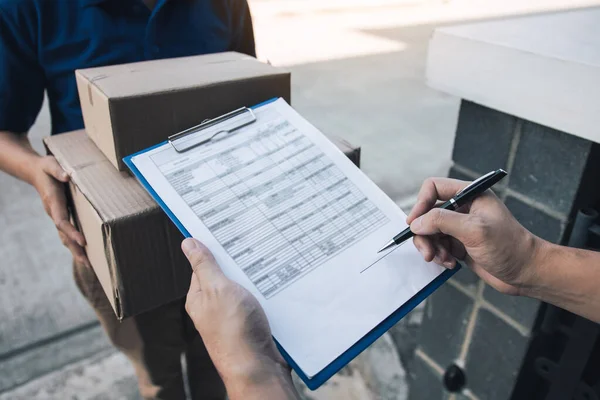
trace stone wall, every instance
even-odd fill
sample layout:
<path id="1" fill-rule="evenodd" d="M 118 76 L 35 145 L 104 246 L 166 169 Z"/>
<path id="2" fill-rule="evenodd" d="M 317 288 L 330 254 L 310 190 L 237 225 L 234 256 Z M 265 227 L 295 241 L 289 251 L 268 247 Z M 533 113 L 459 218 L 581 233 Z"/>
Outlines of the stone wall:
<path id="1" fill-rule="evenodd" d="M 595 204 L 598 199 L 599 165 L 599 145 L 566 133 L 558 131 L 487 108 L 468 101 L 462 101 L 453 152 L 454 164 L 448 175 L 457 179 L 472 180 L 496 168 L 504 168 L 509 174 L 494 190 L 520 222 L 533 233 L 555 243 L 566 243 L 574 213 L 578 208 Z M 409 369 L 410 383 L 410 399 L 477 399 L 504 400 L 510 397 L 531 338 L 539 323 L 542 306 L 537 300 L 501 295 L 484 283 L 467 268 L 463 268 L 455 277 L 431 296 L 426 305 L 414 358 Z M 463 369 L 466 377 L 466 388 L 458 393 L 450 393 L 444 388 L 442 377 L 450 364 L 455 364 Z"/>

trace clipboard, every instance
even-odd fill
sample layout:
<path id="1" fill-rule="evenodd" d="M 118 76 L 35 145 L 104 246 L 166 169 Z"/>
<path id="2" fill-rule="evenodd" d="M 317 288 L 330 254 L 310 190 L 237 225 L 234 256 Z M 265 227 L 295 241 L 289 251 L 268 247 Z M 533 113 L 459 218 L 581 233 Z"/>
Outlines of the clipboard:
<path id="1" fill-rule="evenodd" d="M 186 238 L 192 236 L 152 187 L 134 164 L 132 158 L 168 143 L 179 153 L 183 153 L 202 144 L 212 140 L 218 140 L 220 135 L 234 134 L 238 129 L 251 124 L 257 121 L 253 111 L 278 99 L 274 98 L 249 108 L 244 107 L 210 120 L 168 137 L 166 141 L 131 155 L 122 159 L 143 186 Z M 453 270 L 446 269 L 425 287 L 386 318 L 328 365 L 312 377 L 307 376 L 283 347 L 273 338 L 282 356 L 310 390 L 316 390 L 356 357 L 365 350 L 456 273 L 462 267 L 458 262 Z M 207 133 L 206 129 L 238 117 L 239 121 L 232 128 Z"/>

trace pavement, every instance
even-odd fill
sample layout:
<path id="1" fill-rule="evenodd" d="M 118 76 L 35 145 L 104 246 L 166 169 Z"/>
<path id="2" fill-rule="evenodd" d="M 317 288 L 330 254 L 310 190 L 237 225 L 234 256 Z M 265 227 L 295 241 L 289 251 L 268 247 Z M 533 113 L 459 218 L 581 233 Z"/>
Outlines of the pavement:
<path id="1" fill-rule="evenodd" d="M 427 42 L 435 26 L 448 23 L 550 10 L 594 3 L 586 0 L 490 0 L 485 2 L 469 0 L 251 0 L 259 57 L 291 70 L 293 83 L 292 103 L 301 114 L 327 134 L 339 136 L 363 148 L 362 170 L 407 212 L 423 179 L 432 175 L 445 176 L 449 167 L 459 100 L 427 88 L 424 77 Z M 97 323 L 93 312 L 77 291 L 72 279 L 70 255 L 59 242 L 52 223 L 46 216 L 34 189 L 5 174 L 0 174 L 0 399 L 139 399 L 132 368 L 122 355 L 111 348 Z M 409 347 L 415 335 L 404 335 L 403 344 L 386 335 L 319 391 L 311 392 L 299 386 L 305 399 L 406 399 L 407 389 L 400 347 Z M 44 152 L 40 139 L 49 133 L 50 121 L 45 105 L 30 135 L 36 150 Z"/>

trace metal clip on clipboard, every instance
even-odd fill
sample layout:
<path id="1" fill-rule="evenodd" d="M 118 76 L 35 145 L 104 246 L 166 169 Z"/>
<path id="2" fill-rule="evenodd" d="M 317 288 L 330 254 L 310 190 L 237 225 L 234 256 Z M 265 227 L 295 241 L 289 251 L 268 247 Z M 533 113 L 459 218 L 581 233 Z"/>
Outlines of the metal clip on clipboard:
<path id="1" fill-rule="evenodd" d="M 192 127 L 168 137 L 168 140 L 177 153 L 181 153 L 185 152 L 195 147 L 211 141 L 216 137 L 224 133 L 228 134 L 236 130 L 256 122 L 256 116 L 250 108 L 243 107 L 213 119 L 207 120 L 198 125 Z M 227 129 L 222 129 L 215 132 L 206 132 L 207 129 L 226 121 L 236 118 L 244 115 L 239 122 L 232 127 Z"/>

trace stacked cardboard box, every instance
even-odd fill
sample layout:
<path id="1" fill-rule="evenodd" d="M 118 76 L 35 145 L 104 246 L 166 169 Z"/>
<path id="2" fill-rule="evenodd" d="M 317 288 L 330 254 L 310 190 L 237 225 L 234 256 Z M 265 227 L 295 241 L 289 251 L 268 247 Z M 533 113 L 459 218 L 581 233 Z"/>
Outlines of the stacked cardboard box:
<path id="1" fill-rule="evenodd" d="M 290 73 L 237 53 L 218 54 L 96 68 L 77 71 L 76 75 L 86 130 L 58 135 L 44 139 L 46 146 L 72 178 L 69 188 L 74 220 L 87 239 L 86 251 L 93 268 L 119 319 L 141 313 L 185 296 L 192 271 L 180 250 L 182 236 L 144 189 L 125 169 L 122 157 L 162 142 L 170 135 L 240 107 L 254 105 L 274 97 L 281 97 L 290 102 Z M 358 165 L 361 150 L 334 138 L 335 143 Z"/>

